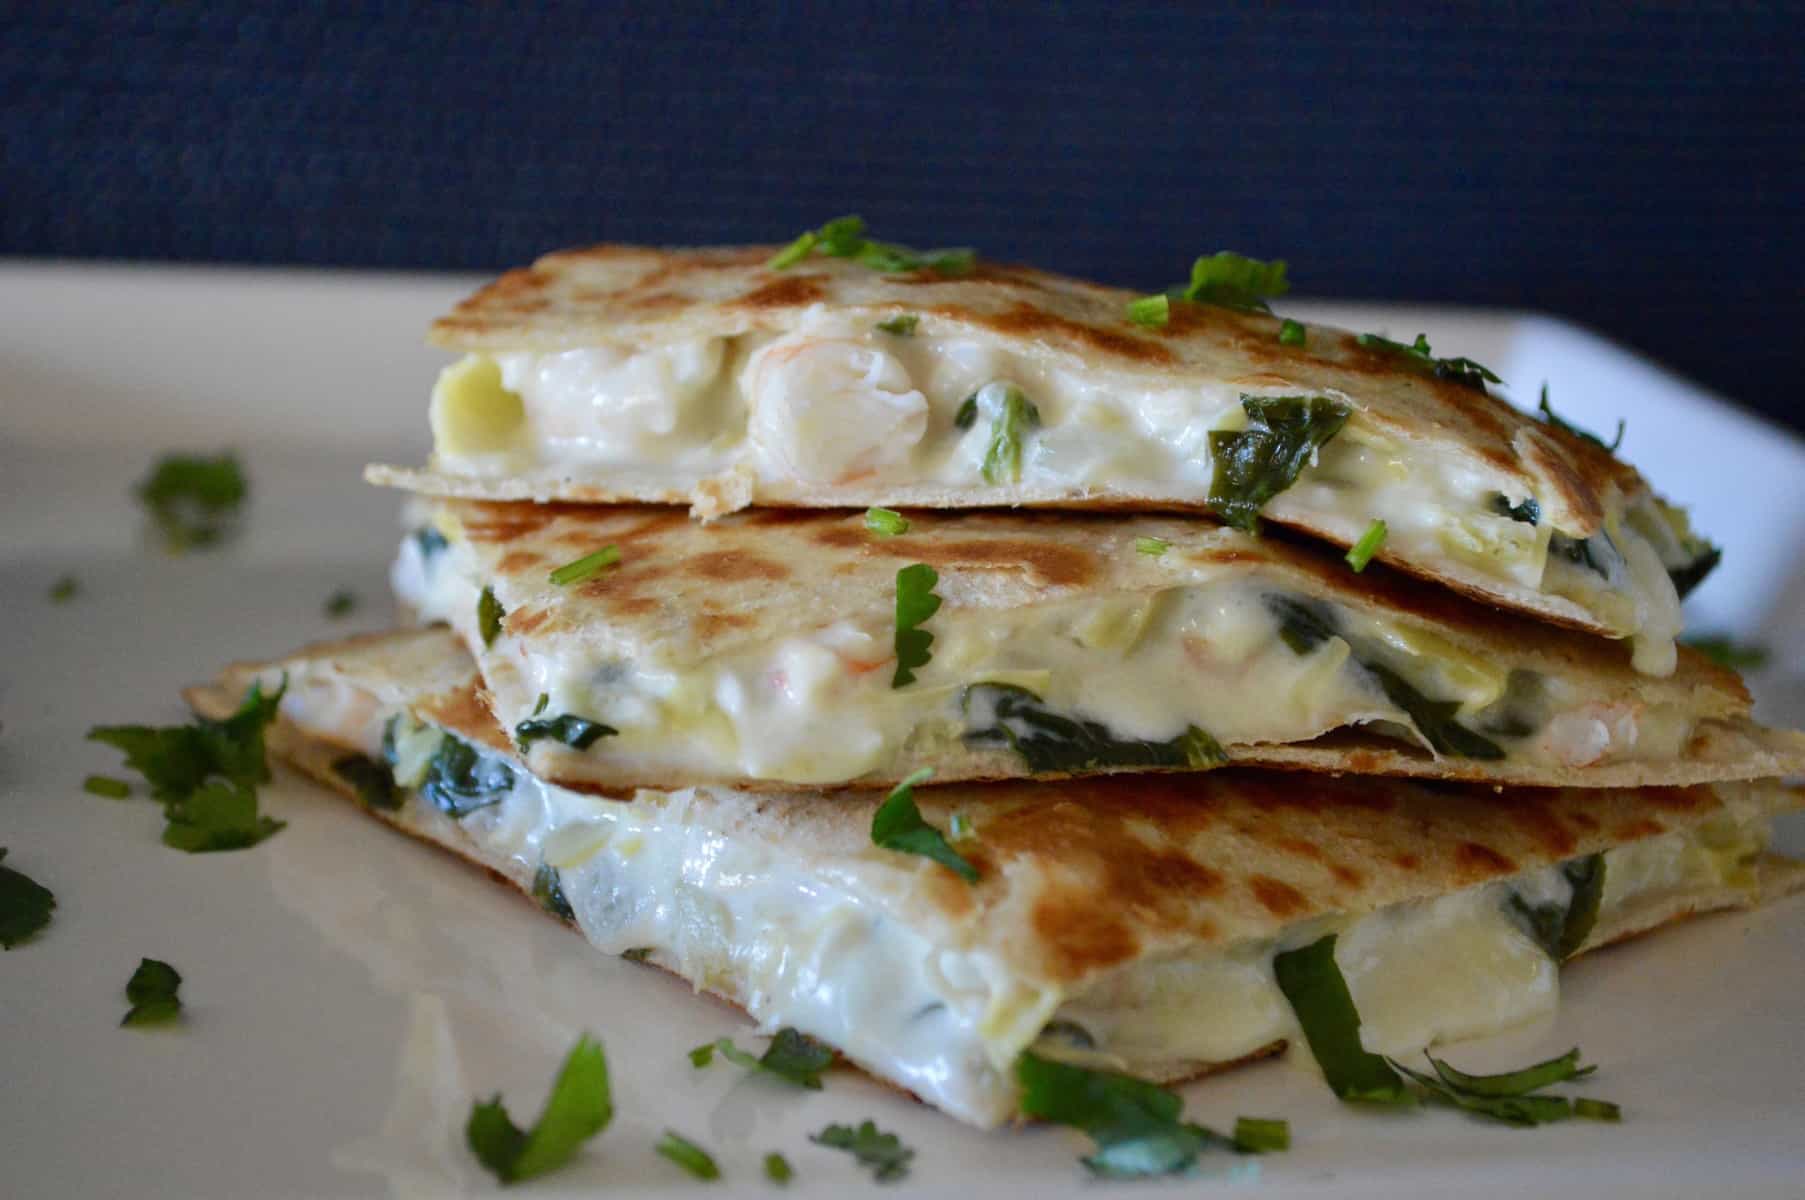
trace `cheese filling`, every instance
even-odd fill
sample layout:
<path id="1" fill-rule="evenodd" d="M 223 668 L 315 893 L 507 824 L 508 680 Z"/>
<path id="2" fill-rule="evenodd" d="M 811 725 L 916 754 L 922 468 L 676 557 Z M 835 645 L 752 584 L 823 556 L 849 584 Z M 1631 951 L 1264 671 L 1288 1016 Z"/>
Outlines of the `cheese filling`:
<path id="1" fill-rule="evenodd" d="M 630 769 L 720 780 L 753 779 L 824 785 L 866 777 L 898 778 L 927 754 L 1014 746 L 1036 718 L 1000 716 L 1026 700 L 1047 719 L 1100 725 L 1108 744 L 1070 738 L 1025 762 L 1036 773 L 1058 758 L 1101 766 L 1195 765 L 1170 745 L 1196 727 L 1225 747 L 1304 742 L 1336 729 L 1357 727 L 1443 754 L 1567 767 L 1677 758 L 1694 725 L 1682 705 L 1610 700 L 1582 682 L 1545 677 L 1477 656 L 1424 629 L 1298 596 L 1240 575 L 1224 581 L 1000 611 L 945 607 L 932 619 L 933 657 L 909 687 L 893 688 L 893 617 L 883 614 L 837 620 L 807 632 L 692 665 L 606 656 L 585 639 L 524 648 L 504 628 L 483 660 L 488 684 L 507 723 L 519 722 L 541 693 L 551 714 L 575 714 L 619 731 L 587 750 Z M 454 532 L 449 547 L 427 559 L 417 536 L 405 539 L 392 575 L 397 594 L 423 620 L 449 622 L 472 648 L 482 646 L 475 614 L 484 584 L 510 609 L 507 580 L 485 580 L 467 541 Z M 1164 745 L 1168 760 L 1146 758 L 1140 743 Z"/>
<path id="2" fill-rule="evenodd" d="M 1271 971 L 1273 955 L 1337 931 L 1336 956 L 1363 1020 L 1362 1039 L 1370 1050 L 1397 1055 L 1448 1039 L 1483 1035 L 1548 1013 L 1558 1000 L 1557 969 L 1508 909 L 1511 896 L 1565 903 L 1570 886 L 1557 866 L 1449 895 L 1364 914 L 1317 918 L 1264 941 L 1143 958 L 1072 990 L 1023 976 L 982 946 L 939 944 L 865 878 L 893 866 L 893 855 L 875 848 L 816 867 L 778 842 L 726 831 L 693 791 L 639 792 L 631 802 L 606 800 L 544 784 L 517 766 L 478 749 L 476 771 L 492 788 L 458 818 L 432 799 L 428 762 L 448 735 L 305 663 L 292 669 L 282 715 L 308 733 L 390 759 L 400 793 L 395 817 L 431 836 L 465 843 L 481 861 L 522 882 L 549 868 L 577 926 L 594 946 L 613 955 L 639 950 L 692 983 L 741 1003 L 765 1031 L 794 1026 L 961 1119 L 988 1127 L 1015 1111 L 1010 1065 L 1023 1050 L 1160 1078 L 1239 1058 L 1300 1033 Z M 1608 851 L 1600 923 L 1638 901 L 1685 889 L 1754 886 L 1750 863 L 1765 841 L 1765 809 L 1752 798 L 1691 831 L 1666 834 Z"/>
<path id="3" fill-rule="evenodd" d="M 1241 397 L 1294 394 L 1297 389 L 1250 381 L 1177 389 L 1126 377 L 1103 383 L 1056 362 L 1040 361 L 972 337 L 898 336 L 816 309 L 791 334 L 702 339 L 637 350 L 621 347 L 473 355 L 446 369 L 433 393 L 434 462 L 441 469 L 482 477 L 603 473 L 618 484 L 649 471 L 665 493 L 693 495 L 749 472 L 760 499 L 803 502 L 822 484 L 872 490 L 876 502 L 902 502 L 957 487 L 988 503 L 1124 493 L 1191 504 L 1209 495 L 1216 469 L 1209 434 L 1246 426 Z M 1678 569 L 1692 560 L 1659 553 L 1669 537 L 1613 510 L 1607 524 L 1630 569 L 1577 578 L 1549 553 L 1552 529 L 1508 514 L 1530 497 L 1504 495 L 1500 480 L 1477 468 L 1435 461 L 1371 424 L 1345 394 L 1328 397 L 1354 410 L 1343 431 L 1322 447 L 1292 486 L 1265 504 L 1271 518 L 1311 525 L 1350 545 L 1377 519 L 1389 527 L 1383 554 L 1570 600 L 1616 631 L 1648 646 L 1638 665 L 1655 674 L 1668 674 L 1679 603 L 1667 572 L 1637 565 L 1644 558 Z M 1023 445 L 1018 475 L 1001 479 L 984 470 L 996 414 L 960 421 L 966 402 L 997 382 L 1020 387 L 1040 418 Z"/>

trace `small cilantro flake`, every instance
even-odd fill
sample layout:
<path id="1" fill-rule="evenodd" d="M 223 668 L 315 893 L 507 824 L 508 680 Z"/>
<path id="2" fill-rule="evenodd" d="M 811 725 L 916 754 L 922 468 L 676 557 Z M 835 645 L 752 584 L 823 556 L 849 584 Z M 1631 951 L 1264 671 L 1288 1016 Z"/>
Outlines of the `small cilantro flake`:
<path id="1" fill-rule="evenodd" d="M 582 1143 L 605 1129 L 613 1116 L 608 1069 L 602 1045 L 587 1034 L 580 1036 L 565 1059 L 539 1117 L 531 1129 L 523 1131 L 513 1123 L 498 1093 L 488 1101 L 474 1103 L 465 1131 L 467 1144 L 477 1159 L 503 1183 L 512 1183 L 538 1176 L 565 1164 L 576 1154 Z"/>
<path id="2" fill-rule="evenodd" d="M 928 858 L 953 871 L 969 883 L 976 883 L 979 877 L 978 868 L 954 850 L 941 832 L 923 819 L 912 793 L 915 786 L 931 776 L 933 769 L 924 767 L 911 774 L 896 787 L 874 814 L 870 838 L 877 847 Z"/>
<path id="3" fill-rule="evenodd" d="M 1285 1119 L 1244 1117 L 1237 1118 L 1232 1138 L 1235 1146 L 1241 1152 L 1261 1154 L 1288 1150 L 1290 1146 L 1290 1132 L 1288 1123 Z"/>
<path id="4" fill-rule="evenodd" d="M 1438 358 L 1433 355 L 1426 334 L 1419 333 L 1412 344 L 1400 343 L 1375 334 L 1359 334 L 1355 342 L 1363 347 L 1396 356 L 1438 378 L 1483 392 L 1487 383 L 1502 383 L 1501 379 L 1487 368 L 1467 357 Z"/>
<path id="5" fill-rule="evenodd" d="M 31 938 L 49 924 L 56 903 L 53 893 L 14 869 L 0 865 L 0 949 L 9 950 Z M 0 846 L 0 864 L 6 858 L 7 849 Z"/>
<path id="6" fill-rule="evenodd" d="M 1262 261 L 1226 251 L 1209 256 L 1202 256 L 1194 261 L 1189 283 L 1181 293 L 1184 300 L 1247 312 L 1269 312 L 1268 298 L 1282 296 L 1291 289 L 1287 276 L 1287 264 L 1284 260 Z"/>
<path id="7" fill-rule="evenodd" d="M 637 963 L 645 963 L 653 952 L 653 947 L 635 947 L 622 952 L 620 957 L 626 960 Z"/>
<path id="8" fill-rule="evenodd" d="M 764 1174 L 769 1181 L 781 1185 L 787 1184 L 793 1177 L 794 1172 L 790 1164 L 783 1154 L 775 1152 L 765 1154 L 763 1161 Z"/>
<path id="9" fill-rule="evenodd" d="M 1282 322 L 1278 335 L 1279 344 L 1292 347 L 1301 347 L 1305 345 L 1307 336 L 1305 324 L 1292 319 L 1286 319 Z"/>
<path id="10" fill-rule="evenodd" d="M 519 722 L 515 728 L 516 741 L 523 753 L 535 740 L 550 738 L 578 751 L 585 751 L 598 740 L 604 737 L 618 735 L 618 730 L 611 726 L 572 714 L 563 714 L 555 717 L 530 719 Z"/>
<path id="11" fill-rule="evenodd" d="M 708 1181 L 718 1180 L 721 1175 L 719 1168 L 712 1156 L 694 1143 L 668 1128 L 655 1148 L 656 1153 L 679 1166 L 697 1179 Z"/>
<path id="12" fill-rule="evenodd" d="M 531 895 L 545 911 L 563 921 L 575 923 L 575 915 L 562 888 L 559 870 L 548 863 L 542 861 L 536 870 L 531 889 Z"/>
<path id="13" fill-rule="evenodd" d="M 1014 1064 L 1022 1114 L 1079 1129 L 1096 1142 L 1096 1152 L 1080 1161 L 1094 1174 L 1109 1178 L 1131 1178 L 1178 1174 L 1190 1169 L 1204 1150 L 1233 1148 L 1234 1143 L 1206 1127 L 1182 1120 L 1182 1099 L 1174 1092 L 1131 1076 L 1061 1063 L 1025 1051 Z"/>
<path id="14" fill-rule="evenodd" d="M 340 619 L 352 613 L 357 607 L 359 602 L 356 593 L 346 589 L 342 589 L 333 593 L 324 603 L 323 610 L 326 616 L 331 619 Z"/>
<path id="15" fill-rule="evenodd" d="M 877 536 L 882 537 L 898 536 L 908 531 L 911 523 L 899 513 L 891 509 L 873 506 L 865 514 L 864 523 L 867 530 Z"/>
<path id="16" fill-rule="evenodd" d="M 1550 406 L 1548 396 L 1548 387 L 1545 382 L 1540 389 L 1538 412 L 1543 421 L 1609 453 L 1614 453 L 1622 442 L 1626 428 L 1626 420 L 1619 418 L 1615 437 L 1608 445 L 1599 437 L 1568 422 L 1557 415 Z"/>
<path id="17" fill-rule="evenodd" d="M 894 650 L 897 661 L 892 683 L 892 688 L 900 688 L 916 682 L 915 670 L 929 663 L 934 634 L 918 628 L 939 610 L 943 600 L 932 591 L 939 581 L 938 573 L 929 565 L 917 563 L 901 568 L 896 575 L 896 625 L 894 637 Z"/>
<path id="18" fill-rule="evenodd" d="M 1387 522 L 1375 519 L 1362 536 L 1349 550 L 1345 557 L 1345 562 L 1357 573 L 1362 573 L 1373 557 L 1385 542 L 1388 532 Z"/>
<path id="19" fill-rule="evenodd" d="M 910 272 L 927 270 L 946 277 L 970 275 L 975 267 L 975 253 L 965 248 L 917 251 L 901 245 L 878 242 L 865 237 L 865 223 L 859 216 L 845 216 L 828 222 L 818 229 L 803 233 L 767 261 L 766 268 L 776 271 L 793 267 L 814 254 L 854 260 L 870 269 L 884 273 Z"/>
<path id="20" fill-rule="evenodd" d="M 1157 328 L 1166 326 L 1170 318 L 1171 297 L 1163 293 L 1136 298 L 1128 302 L 1126 306 L 1127 319 L 1134 324 L 1146 327 Z"/>
<path id="21" fill-rule="evenodd" d="M 1153 557 L 1163 556 L 1170 548 L 1171 544 L 1168 540 L 1156 537 L 1145 536 L 1135 538 L 1135 548 L 1138 554 Z"/>
<path id="22" fill-rule="evenodd" d="M 1581 1097 L 1573 1100 L 1573 1112 L 1576 1117 L 1612 1123 L 1620 1123 L 1622 1118 L 1620 1106 L 1612 1102 L 1590 1098 Z"/>
<path id="23" fill-rule="evenodd" d="M 604 570 L 619 563 L 621 554 L 617 545 L 611 544 L 551 571 L 548 579 L 555 585 L 566 586 L 585 581 Z"/>
<path id="24" fill-rule="evenodd" d="M 768 1073 L 794 1085 L 818 1091 L 822 1086 L 819 1076 L 835 1062 L 836 1054 L 833 1048 L 791 1027 L 783 1027 L 777 1031 L 763 1055 L 757 1057 L 739 1048 L 730 1038 L 721 1038 L 693 1049 L 689 1054 L 691 1065 L 700 1069 L 711 1065 L 717 1052 L 731 1062 L 747 1070 Z"/>
<path id="25" fill-rule="evenodd" d="M 479 597 L 477 608 L 478 629 L 485 648 L 492 647 L 495 638 L 499 635 L 505 612 L 490 587 L 485 586 Z"/>
<path id="26" fill-rule="evenodd" d="M 103 775 L 89 775 L 83 780 L 82 788 L 87 794 L 110 799 L 124 799 L 129 797 L 131 793 L 130 785 L 125 781 Z"/>
<path id="27" fill-rule="evenodd" d="M 878 331 L 898 337 L 910 337 L 914 335 L 919 323 L 919 315 L 907 312 L 878 323 L 875 327 Z"/>
<path id="28" fill-rule="evenodd" d="M 64 575 L 56 580 L 48 591 L 48 596 L 51 602 L 59 604 L 67 603 L 78 595 L 81 586 L 78 578 L 73 575 Z"/>
<path id="29" fill-rule="evenodd" d="M 131 1007 L 120 1022 L 123 1027 L 136 1027 L 170 1023 L 179 1017 L 182 1005 L 177 993 L 182 980 L 178 972 L 166 962 L 143 958 L 127 984 L 125 991 Z"/>
<path id="30" fill-rule="evenodd" d="M 896 1182 L 906 1177 L 915 1151 L 901 1143 L 896 1135 L 880 1131 L 871 1120 L 866 1120 L 856 1127 L 833 1123 L 809 1138 L 814 1144 L 850 1152 L 859 1164 L 870 1170 L 875 1181 L 881 1183 Z"/>
<path id="31" fill-rule="evenodd" d="M 164 455 L 134 490 L 167 548 L 175 552 L 218 545 L 233 534 L 239 510 L 248 493 L 248 486 L 235 455 L 225 454 L 212 458 L 179 453 Z"/>

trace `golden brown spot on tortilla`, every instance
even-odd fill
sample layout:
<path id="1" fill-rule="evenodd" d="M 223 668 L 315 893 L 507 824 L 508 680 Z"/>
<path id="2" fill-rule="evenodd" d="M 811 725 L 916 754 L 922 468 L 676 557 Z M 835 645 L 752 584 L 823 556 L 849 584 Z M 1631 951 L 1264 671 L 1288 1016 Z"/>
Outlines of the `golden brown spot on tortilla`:
<path id="1" fill-rule="evenodd" d="M 480 695 L 476 684 L 468 684 L 454 690 L 431 697 L 417 703 L 415 707 L 420 716 L 451 731 L 464 739 L 510 755 L 513 750 L 511 742 Z"/>
<path id="2" fill-rule="evenodd" d="M 1666 827 L 1654 820 L 1644 817 L 1622 823 L 1613 830 L 1612 837 L 1622 841 L 1633 841 L 1666 833 Z"/>
<path id="3" fill-rule="evenodd" d="M 1166 346 L 1122 330 L 1088 324 L 1022 301 L 997 314 L 960 305 L 931 306 L 927 311 L 936 315 L 981 326 L 1009 336 L 1032 337 L 1045 335 L 1074 344 L 1071 348 L 1088 350 L 1137 363 L 1165 365 L 1174 361 L 1174 355 Z"/>
<path id="4" fill-rule="evenodd" d="M 636 593 L 629 593 L 611 598 L 609 602 L 610 611 L 617 616 L 627 617 L 642 616 L 658 611 L 662 602 L 655 596 Z"/>
<path id="5" fill-rule="evenodd" d="M 1359 871 L 1339 862 L 1329 864 L 1329 869 L 1338 882 L 1351 889 L 1361 887 L 1366 877 Z"/>
<path id="6" fill-rule="evenodd" d="M 1559 859 L 1571 856 L 1577 846 L 1577 837 L 1553 813 L 1538 793 L 1518 794 L 1498 802 L 1513 824 L 1530 836 L 1549 857 Z"/>
<path id="7" fill-rule="evenodd" d="M 784 564 L 748 551 L 735 549 L 707 552 L 690 558 L 684 564 L 684 571 L 701 577 L 718 581 L 734 581 L 756 578 L 775 581 L 788 578 L 792 572 Z"/>
<path id="8" fill-rule="evenodd" d="M 872 540 L 870 535 L 861 529 L 850 525 L 836 524 L 814 531 L 811 536 L 818 544 L 829 547 L 842 549 L 863 545 Z"/>
<path id="9" fill-rule="evenodd" d="M 473 542 L 493 544 L 519 539 L 538 532 L 553 523 L 560 514 L 555 507 L 521 502 L 468 503 L 458 508 L 463 531 Z"/>
<path id="10" fill-rule="evenodd" d="M 734 307 L 765 309 L 803 307 L 826 299 L 827 293 L 818 275 L 786 275 L 756 288 L 731 302 Z"/>
<path id="11" fill-rule="evenodd" d="M 1690 813 L 1702 808 L 1714 806 L 1718 803 L 1715 792 L 1707 784 L 1690 787 L 1658 787 L 1643 789 L 1642 798 L 1651 806 L 1667 812 L 1680 813 Z"/>
<path id="12" fill-rule="evenodd" d="M 1568 818 L 1573 824 L 1586 831 L 1591 832 L 1597 831 L 1600 827 L 1599 821 L 1588 813 L 1581 812 L 1568 813 Z"/>
<path id="13" fill-rule="evenodd" d="M 706 640 L 732 629 L 746 628 L 755 624 L 755 618 L 747 613 L 715 610 L 705 610 L 695 618 L 693 628 L 695 635 L 700 639 Z"/>
<path id="14" fill-rule="evenodd" d="M 1076 978 L 1088 972 L 1129 960 L 1138 952 L 1138 942 L 1129 927 L 1112 912 L 1094 902 L 1084 904 L 1068 894 L 1041 898 L 1035 905 L 1031 917 L 1035 932 L 1045 944 L 1057 974 L 1068 979 Z"/>
<path id="15" fill-rule="evenodd" d="M 1302 911 L 1308 905 L 1304 895 L 1289 885 L 1265 875 L 1253 875 L 1248 880 L 1248 886 L 1257 901 L 1274 916 L 1281 919 L 1287 919 Z"/>
<path id="16" fill-rule="evenodd" d="M 1305 839 L 1297 837 L 1280 837 L 1273 840 L 1275 845 L 1297 856 L 1320 862 L 1326 857 L 1323 851 L 1313 843 Z"/>
<path id="17" fill-rule="evenodd" d="M 857 538 L 871 553 L 964 570 L 1023 570 L 1033 579 L 1046 585 L 1081 586 L 1090 582 L 1097 574 L 1097 558 L 1087 549 L 1050 540 L 1041 541 L 1022 538 L 972 538 L 941 542 L 927 538 L 862 538 Z M 849 546 L 855 543 L 843 533 L 834 533 L 830 542 L 828 529 L 816 535 L 823 544 Z"/>
<path id="18" fill-rule="evenodd" d="M 1480 843 L 1468 841 L 1455 848 L 1456 869 L 1463 875 L 1484 877 L 1515 872 L 1517 866 L 1510 858 Z"/>
<path id="19" fill-rule="evenodd" d="M 533 569 L 543 561 L 540 555 L 531 551 L 523 550 L 515 550 L 507 553 L 496 565 L 496 573 L 503 575 L 521 574 Z"/>
<path id="20" fill-rule="evenodd" d="M 1421 865 L 1421 861 L 1418 855 L 1408 852 L 1392 855 L 1392 862 L 1402 870 L 1409 871 L 1417 871 Z"/>
<path id="21" fill-rule="evenodd" d="M 554 616 L 550 609 L 518 609 L 504 616 L 503 625 L 510 633 L 518 635 L 529 635 L 544 626 Z"/>

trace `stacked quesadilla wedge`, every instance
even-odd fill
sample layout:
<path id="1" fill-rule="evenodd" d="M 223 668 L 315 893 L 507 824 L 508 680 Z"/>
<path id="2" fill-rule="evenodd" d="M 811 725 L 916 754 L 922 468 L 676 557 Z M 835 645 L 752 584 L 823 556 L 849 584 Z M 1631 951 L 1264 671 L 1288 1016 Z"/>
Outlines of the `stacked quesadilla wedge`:
<path id="1" fill-rule="evenodd" d="M 1595 438 L 1495 399 L 1485 367 L 1389 340 L 1279 320 L 1264 310 L 1284 270 L 1227 255 L 1198 261 L 1189 287 L 1148 298 L 1034 271 L 876 243 L 842 220 L 779 251 L 600 248 L 553 255 L 484 289 L 435 326 L 435 340 L 464 353 L 434 388 L 428 468 L 371 467 L 368 478 L 415 491 L 392 581 L 415 627 L 233 667 L 189 697 L 202 713 L 228 712 L 251 685 L 284 686 L 273 749 L 386 822 L 450 850 L 524 890 L 603 951 L 645 959 L 743 1007 L 765 1030 L 794 1029 L 962 1120 L 985 1126 L 1050 1111 L 1046 1091 L 1099 1070 L 1170 1083 L 1301 1042 L 1319 1052 L 1322 996 L 1337 997 L 1343 1054 L 1398 1054 L 1520 1023 L 1552 1008 L 1566 958 L 1696 912 L 1749 907 L 1805 885 L 1805 869 L 1766 853 L 1770 818 L 1802 800 L 1782 779 L 1805 772 L 1805 736 L 1757 726 L 1740 679 L 1677 645 L 1680 597 L 1717 559 L 1683 517 Z"/>

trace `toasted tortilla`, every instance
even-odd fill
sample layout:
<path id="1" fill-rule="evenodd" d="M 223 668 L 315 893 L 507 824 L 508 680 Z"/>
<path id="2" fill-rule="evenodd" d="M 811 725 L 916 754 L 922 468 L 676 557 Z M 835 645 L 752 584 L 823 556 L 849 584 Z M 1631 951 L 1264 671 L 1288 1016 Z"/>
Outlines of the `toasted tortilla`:
<path id="1" fill-rule="evenodd" d="M 1211 1003 L 1211 963 L 1250 961 L 1336 931 L 1395 970 L 1425 970 L 1425 1012 L 1379 1012 L 1376 997 L 1399 994 L 1344 963 L 1372 1048 L 1399 1054 L 1417 1033 L 1462 1037 L 1547 1012 L 1554 967 L 1508 914 L 1515 895 L 1537 903 L 1561 891 L 1556 865 L 1606 854 L 1601 915 L 1580 947 L 1587 951 L 1692 913 L 1751 906 L 1805 887 L 1805 868 L 1761 852 L 1766 816 L 1802 799 L 1774 783 L 1603 790 L 1484 789 L 1251 771 L 917 789 L 920 814 L 938 829 L 969 828 L 953 845 L 978 871 L 972 885 L 930 860 L 873 846 L 870 825 L 882 793 L 771 794 L 702 787 L 609 800 L 543 787 L 482 710 L 431 691 L 470 663 L 429 630 L 311 648 L 280 660 L 237 665 L 187 697 L 206 716 L 229 714 L 251 680 L 286 674 L 291 685 L 269 743 L 273 751 L 393 825 L 483 867 L 570 918 L 600 950 L 649 952 L 650 961 L 746 1008 L 768 1028 L 790 1024 L 839 1047 L 855 1062 L 964 1120 L 993 1125 L 1015 1112 L 1007 1065 L 1023 1048 L 1051 1054 L 1041 1030 L 1081 1022 L 1098 1036 L 1086 1059 L 1169 1082 L 1266 1052 L 1296 1033 L 1286 1014 L 1222 1007 L 1175 1022 L 1170 1007 Z M 508 763 L 519 791 L 456 818 L 406 787 L 373 806 L 345 762 L 375 756 L 384 725 L 400 712 Z M 1147 1048 L 1161 1019 L 1195 1037 L 1244 1021 L 1218 1056 Z M 912 1033 L 922 986 L 955 1011 L 925 1041 Z M 1478 1026 L 1434 1007 L 1464 996 L 1492 1013 Z M 808 982 L 772 964 L 806 961 Z M 1454 941 L 1419 940 L 1449 923 Z M 814 988 L 844 1001 L 822 1008 Z"/>
<path id="2" fill-rule="evenodd" d="M 1380 517 L 1393 526 L 1378 559 L 1493 603 L 1607 636 L 1672 641 L 1672 585 L 1628 574 L 1577 592 L 1558 558 L 1542 570 L 1548 542 L 1513 529 L 1498 507 L 1534 502 L 1541 526 L 1571 540 L 1640 538 L 1622 518 L 1655 502 L 1642 476 L 1595 443 L 1522 413 L 1483 390 L 1441 377 L 1423 361 L 1314 325 L 1302 347 L 1279 342 L 1279 317 L 1176 301 L 1163 328 L 1140 327 L 1125 317 L 1133 293 L 1026 268 L 983 262 L 967 277 L 878 272 L 846 260 L 815 257 L 780 272 L 767 268 L 772 248 L 657 249 L 606 245 L 548 255 L 478 291 L 433 325 L 432 341 L 483 363 L 510 355 L 527 376 L 543 356 L 593 352 L 601 357 L 558 387 L 497 418 L 485 413 L 469 439 L 439 424 L 440 446 L 429 468 L 372 467 L 371 481 L 443 495 L 543 501 L 684 503 L 706 519 L 749 505 L 958 507 L 1024 505 L 1098 509 L 1211 511 L 1208 430 L 1241 427 L 1240 396 L 1326 396 L 1351 412 L 1346 429 L 1318 453 L 1295 486 L 1265 502 L 1264 518 L 1349 547 Z M 819 393 L 834 372 L 813 371 L 778 390 L 827 405 L 796 426 L 794 453 L 760 440 L 777 393 L 762 385 L 760 352 L 775 344 L 781 362 L 830 342 L 850 354 L 844 375 L 887 380 L 885 396 L 925 395 L 892 429 L 893 405 L 840 405 L 848 428 Z M 968 433 L 953 420 L 963 401 L 994 378 L 1018 383 L 1037 408 L 1040 439 L 1071 437 L 1043 463 L 1031 443 L 1019 477 L 987 479 L 947 447 Z M 1410 478 L 1394 504 L 1350 487 L 1333 457 L 1364 446 Z M 1057 465 L 1121 435 L 1121 454 L 1079 469 Z M 1677 544 L 1660 546 L 1672 569 L 1705 553 L 1702 542 L 1683 552 Z M 865 454 L 825 450 L 833 440 L 872 438 Z M 899 316 L 916 320 L 908 337 L 876 329 Z"/>
<path id="3" fill-rule="evenodd" d="M 568 713 L 612 730 L 580 751 L 543 736 L 529 750 L 534 772 L 564 785 L 615 792 L 707 782 L 754 788 L 891 784 L 926 766 L 940 782 L 1246 764 L 1542 786 L 1674 785 L 1792 773 L 1805 767 L 1805 735 L 1767 731 L 1748 722 L 1749 696 L 1734 675 L 1689 650 L 1668 679 L 1638 674 L 1622 646 L 1495 612 L 1380 568 L 1359 575 L 1313 548 L 1176 517 L 910 512 L 907 533 L 881 537 L 855 515 L 756 510 L 701 526 L 670 510 L 442 501 L 432 517 L 450 544 L 427 559 L 416 536 L 405 541 L 395 576 L 404 603 L 426 619 L 448 621 L 480 663 L 484 700 L 507 730 Z M 941 607 L 918 627 L 934 636 L 929 658 L 899 687 L 894 645 L 899 570 L 919 563 L 935 569 Z M 1026 718 L 1008 715 L 1029 701 L 1044 721 L 1083 723 L 1083 732 L 1039 754 L 1022 749 Z M 567 586 L 550 582 L 553 570 L 610 546 L 620 561 Z M 1406 684 L 1428 708 L 1460 706 L 1439 736 L 1392 685 Z M 485 590 L 502 614 L 491 642 L 478 615 Z"/>

